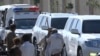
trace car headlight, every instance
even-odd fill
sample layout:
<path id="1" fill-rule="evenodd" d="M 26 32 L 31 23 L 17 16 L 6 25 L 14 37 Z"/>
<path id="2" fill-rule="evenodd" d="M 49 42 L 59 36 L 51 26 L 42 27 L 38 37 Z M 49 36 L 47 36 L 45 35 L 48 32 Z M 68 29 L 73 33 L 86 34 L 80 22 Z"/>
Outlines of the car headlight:
<path id="1" fill-rule="evenodd" d="M 91 47 L 93 47 L 100 48 L 100 40 L 88 40 L 90 41 L 85 41 L 86 46 Z"/>
<path id="2" fill-rule="evenodd" d="M 22 37 L 23 35 L 23 33 L 16 33 L 17 38 L 18 37 Z"/>

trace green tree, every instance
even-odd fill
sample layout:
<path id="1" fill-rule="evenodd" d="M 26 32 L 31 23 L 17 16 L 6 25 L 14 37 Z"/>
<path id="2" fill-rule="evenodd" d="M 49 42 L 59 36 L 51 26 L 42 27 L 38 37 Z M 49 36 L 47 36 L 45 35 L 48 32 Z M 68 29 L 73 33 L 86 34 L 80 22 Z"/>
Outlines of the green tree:
<path id="1" fill-rule="evenodd" d="M 87 5 L 97 8 L 100 8 L 100 5 L 98 1 L 96 0 L 88 0 L 87 3 Z"/>
<path id="2" fill-rule="evenodd" d="M 95 0 L 88 0 L 86 4 L 89 6 L 89 14 L 94 14 L 94 8 L 100 8 L 100 6 L 99 1 Z"/>

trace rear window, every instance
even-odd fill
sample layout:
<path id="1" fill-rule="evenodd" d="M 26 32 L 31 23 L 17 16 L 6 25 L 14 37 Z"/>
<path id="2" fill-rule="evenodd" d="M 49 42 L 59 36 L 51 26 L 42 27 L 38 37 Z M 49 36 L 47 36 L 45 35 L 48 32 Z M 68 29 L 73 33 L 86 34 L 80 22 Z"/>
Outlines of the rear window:
<path id="1" fill-rule="evenodd" d="M 83 22 L 83 27 L 82 32 L 85 33 L 100 33 L 100 20 L 86 20 L 84 21 Z"/>
<path id="2" fill-rule="evenodd" d="M 68 18 L 52 18 L 51 23 L 51 27 L 59 29 L 64 29 L 65 25 L 66 22 Z"/>
<path id="3" fill-rule="evenodd" d="M 17 19 L 15 20 L 16 28 L 19 29 L 32 29 L 35 24 L 36 20 L 37 19 Z"/>

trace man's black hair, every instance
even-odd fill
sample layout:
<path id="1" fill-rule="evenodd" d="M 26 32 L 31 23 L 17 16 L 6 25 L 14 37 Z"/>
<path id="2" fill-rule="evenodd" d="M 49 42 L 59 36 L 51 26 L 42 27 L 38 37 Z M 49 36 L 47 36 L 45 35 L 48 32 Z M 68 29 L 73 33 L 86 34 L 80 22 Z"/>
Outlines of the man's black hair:
<path id="1" fill-rule="evenodd" d="M 52 29 L 52 35 L 54 33 L 58 33 L 57 29 L 55 28 Z"/>
<path id="2" fill-rule="evenodd" d="M 16 29 L 16 25 L 14 24 L 10 24 L 10 29 Z"/>
<path id="3" fill-rule="evenodd" d="M 28 34 L 24 34 L 22 37 L 22 41 L 30 41 L 31 36 Z"/>

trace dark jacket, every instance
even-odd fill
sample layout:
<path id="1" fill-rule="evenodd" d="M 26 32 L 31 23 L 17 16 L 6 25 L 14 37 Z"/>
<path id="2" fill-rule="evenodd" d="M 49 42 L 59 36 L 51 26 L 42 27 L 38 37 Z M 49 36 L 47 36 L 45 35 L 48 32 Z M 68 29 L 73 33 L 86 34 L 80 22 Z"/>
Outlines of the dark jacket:
<path id="1" fill-rule="evenodd" d="M 19 47 L 18 46 L 14 46 L 10 49 L 9 54 L 11 56 L 21 56 L 21 51 Z"/>

